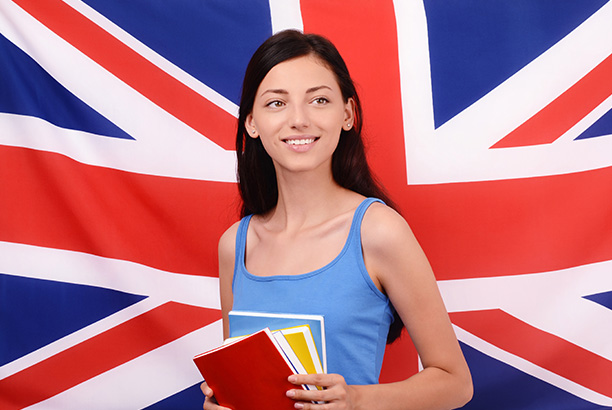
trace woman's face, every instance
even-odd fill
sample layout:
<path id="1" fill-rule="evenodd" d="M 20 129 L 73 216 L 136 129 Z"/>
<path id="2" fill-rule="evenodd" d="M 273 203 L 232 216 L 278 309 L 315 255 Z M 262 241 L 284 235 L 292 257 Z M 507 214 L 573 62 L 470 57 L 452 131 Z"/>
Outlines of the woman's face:
<path id="1" fill-rule="evenodd" d="M 352 98 L 345 102 L 333 72 L 314 56 L 304 56 L 280 63 L 271 69 L 260 84 L 255 97 L 252 113 L 248 115 L 245 124 L 250 136 L 254 138 L 261 138 L 264 147 L 274 162 L 277 173 L 286 171 L 299 172 L 317 169 L 331 170 L 331 157 L 337 146 L 342 128 L 348 130 L 353 125 L 354 105 Z"/>

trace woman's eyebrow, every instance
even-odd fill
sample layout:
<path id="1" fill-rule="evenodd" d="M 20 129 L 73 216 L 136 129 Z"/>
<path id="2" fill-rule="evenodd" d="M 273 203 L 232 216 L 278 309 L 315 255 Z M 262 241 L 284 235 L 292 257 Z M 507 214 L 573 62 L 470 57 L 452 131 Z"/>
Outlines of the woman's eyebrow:
<path id="1" fill-rule="evenodd" d="M 330 87 L 326 85 L 320 85 L 318 86 L 312 87 L 306 90 L 307 95 L 308 94 L 311 93 L 324 89 L 332 90 L 331 87 Z"/>
<path id="2" fill-rule="evenodd" d="M 290 93 L 287 90 L 283 89 L 268 89 L 261 93 L 261 97 L 262 96 L 266 94 L 279 94 L 286 95 Z M 320 86 L 315 86 L 311 87 L 306 90 L 306 94 L 308 94 L 319 91 L 319 90 L 324 89 L 332 90 L 330 86 L 324 85 L 318 85 Z"/>
<path id="3" fill-rule="evenodd" d="M 283 89 L 269 89 L 261 93 L 262 96 L 269 93 L 274 94 L 288 94 L 288 91 Z"/>

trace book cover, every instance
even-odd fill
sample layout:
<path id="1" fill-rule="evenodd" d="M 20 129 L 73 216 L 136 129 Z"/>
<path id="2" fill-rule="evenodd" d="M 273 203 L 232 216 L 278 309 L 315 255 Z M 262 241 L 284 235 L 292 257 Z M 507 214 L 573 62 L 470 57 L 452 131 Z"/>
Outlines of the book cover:
<path id="1" fill-rule="evenodd" d="M 272 334 L 289 363 L 292 367 L 294 373 L 301 374 L 307 374 L 308 372 L 302 363 L 303 359 L 298 356 L 286 338 L 281 330 L 272 332 Z M 318 387 L 313 385 L 304 385 L 303 387 L 307 389 L 307 390 L 322 389 Z"/>
<path id="2" fill-rule="evenodd" d="M 230 337 L 242 336 L 254 333 L 266 327 L 275 330 L 286 329 L 304 325 L 308 325 L 312 334 L 316 348 L 322 367 L 324 373 L 327 372 L 327 363 L 325 337 L 324 317 L 320 315 L 284 314 L 233 310 L 229 312 L 229 319 Z"/>
<path id="3" fill-rule="evenodd" d="M 218 403 L 236 410 L 271 409 L 293 409 L 295 402 L 286 396 L 286 391 L 297 387 L 287 381 L 288 376 L 295 373 L 270 330 L 266 328 L 255 333 L 196 356 L 193 360 L 207 383 L 213 390 Z"/>
<path id="4" fill-rule="evenodd" d="M 324 373 L 321 360 L 309 325 L 303 325 L 294 327 L 281 329 L 277 332 L 281 332 L 287 341 L 293 351 L 294 351 L 307 373 Z"/>

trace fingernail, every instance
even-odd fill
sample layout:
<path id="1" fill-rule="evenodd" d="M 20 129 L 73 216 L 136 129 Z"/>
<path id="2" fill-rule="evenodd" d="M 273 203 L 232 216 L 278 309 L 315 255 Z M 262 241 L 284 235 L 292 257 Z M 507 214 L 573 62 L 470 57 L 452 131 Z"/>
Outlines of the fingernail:
<path id="1" fill-rule="evenodd" d="M 297 380 L 297 376 L 293 375 L 291 375 L 288 377 L 288 381 L 292 383 L 296 382 Z"/>
<path id="2" fill-rule="evenodd" d="M 297 409 L 301 409 L 305 406 L 301 403 L 295 403 L 294 407 Z"/>
<path id="3" fill-rule="evenodd" d="M 295 396 L 295 392 L 292 390 L 288 390 L 286 393 L 287 397 L 293 398 Z"/>

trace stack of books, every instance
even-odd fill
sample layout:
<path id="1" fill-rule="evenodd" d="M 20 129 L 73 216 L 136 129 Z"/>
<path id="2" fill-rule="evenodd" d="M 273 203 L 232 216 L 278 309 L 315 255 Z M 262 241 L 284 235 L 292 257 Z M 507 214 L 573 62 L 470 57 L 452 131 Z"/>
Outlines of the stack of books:
<path id="1" fill-rule="evenodd" d="M 290 374 L 302 374 L 323 373 L 327 372 L 326 359 L 324 321 L 322 316 L 312 315 L 274 314 L 257 312 L 231 311 L 229 315 L 230 329 L 230 337 L 219 347 L 198 355 L 193 359 L 201 374 L 215 393 L 215 397 L 219 404 L 229 407 L 235 410 L 265 408 L 292 409 L 294 401 L 286 397 L 286 391 L 297 387 L 287 381 Z M 311 385 L 301 385 L 306 390 L 321 388 Z"/>

